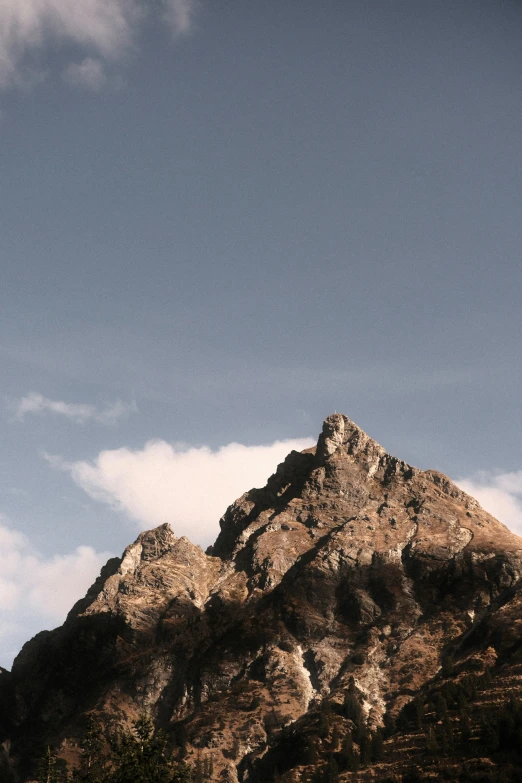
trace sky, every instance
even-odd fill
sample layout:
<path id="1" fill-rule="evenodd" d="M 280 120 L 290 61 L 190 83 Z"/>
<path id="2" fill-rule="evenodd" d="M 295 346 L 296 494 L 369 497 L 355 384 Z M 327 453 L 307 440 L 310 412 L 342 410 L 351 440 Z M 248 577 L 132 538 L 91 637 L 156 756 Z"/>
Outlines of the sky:
<path id="1" fill-rule="evenodd" d="M 508 526 L 522 534 L 521 364 L 522 290 L 522 3 L 509 0 L 320 0 L 4 0 L 0 9 L 0 665 L 8 667 L 23 643 L 37 632 L 60 624 L 110 555 L 119 553 L 143 530 L 169 520 L 175 532 L 205 547 L 214 541 L 225 507 L 250 487 L 262 485 L 288 451 L 314 443 L 326 415 L 343 411 L 392 453 L 421 468 L 434 468 L 451 476 Z"/>

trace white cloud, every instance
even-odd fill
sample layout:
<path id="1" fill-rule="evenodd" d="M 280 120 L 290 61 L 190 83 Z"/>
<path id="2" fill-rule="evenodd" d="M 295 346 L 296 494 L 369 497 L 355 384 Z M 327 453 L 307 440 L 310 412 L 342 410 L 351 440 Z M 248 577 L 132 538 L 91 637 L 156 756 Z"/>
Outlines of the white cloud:
<path id="1" fill-rule="evenodd" d="M 15 415 L 18 419 L 23 420 L 28 413 L 33 415 L 49 413 L 59 415 L 81 424 L 92 421 L 104 424 L 115 424 L 119 419 L 137 411 L 136 403 L 129 404 L 117 401 L 104 409 L 100 409 L 93 405 L 89 404 L 68 403 L 63 401 L 49 399 L 38 393 L 31 392 L 17 402 Z"/>
<path id="2" fill-rule="evenodd" d="M 75 602 L 82 597 L 98 575 L 102 566 L 111 555 L 107 552 L 98 553 L 90 546 L 80 546 L 71 553 L 47 558 L 35 551 L 27 537 L 7 524 L 0 514 L 0 625 L 2 632 L 0 647 L 0 665 L 10 665 L 10 660 L 22 644 L 43 628 L 54 627 L 62 623 Z"/>
<path id="3" fill-rule="evenodd" d="M 516 533 L 522 536 L 522 471 L 517 471 L 504 474 L 481 473 L 474 477 L 457 481 L 457 485 L 469 494 L 476 498 L 485 510 L 489 512 Z"/>
<path id="4" fill-rule="evenodd" d="M 131 45 L 134 27 L 139 17 L 140 7 L 138 0 L 56 0 L 3 0 L 0 4 L 0 83 L 8 84 L 13 78 L 28 52 L 40 49 L 54 40 L 62 40 L 97 52 L 105 58 L 118 57 Z"/>
<path id="5" fill-rule="evenodd" d="M 228 505 L 250 488 L 262 486 L 291 450 L 301 450 L 315 444 L 313 440 L 305 438 L 278 442 L 265 446 L 248 446 L 232 443 L 214 451 L 207 447 L 185 448 L 174 446 L 164 441 L 150 441 L 140 450 L 122 449 L 102 451 L 94 462 L 81 461 L 70 464 L 48 457 L 52 465 L 69 471 L 75 482 L 93 498 L 111 505 L 124 512 L 145 527 L 153 527 L 165 522 L 170 522 L 177 536 L 186 535 L 194 542 L 206 545 L 212 543 L 219 531 L 218 521 Z"/>
<path id="6" fill-rule="evenodd" d="M 77 86 L 81 86 L 93 91 L 99 90 L 105 83 L 106 77 L 103 63 L 98 59 L 87 57 L 80 63 L 71 63 L 63 70 L 63 79 L 72 85 Z"/>
<path id="7" fill-rule="evenodd" d="M 36 53 L 57 42 L 63 42 L 83 48 L 87 55 L 95 54 L 105 60 L 116 60 L 132 48 L 139 32 L 140 23 L 148 13 L 158 11 L 158 0 L 0 0 L 0 86 L 6 87 L 23 79 L 23 75 L 31 70 L 27 64 L 27 56 Z M 178 35 L 187 33 L 191 27 L 196 0 L 161 0 L 174 34 Z"/>

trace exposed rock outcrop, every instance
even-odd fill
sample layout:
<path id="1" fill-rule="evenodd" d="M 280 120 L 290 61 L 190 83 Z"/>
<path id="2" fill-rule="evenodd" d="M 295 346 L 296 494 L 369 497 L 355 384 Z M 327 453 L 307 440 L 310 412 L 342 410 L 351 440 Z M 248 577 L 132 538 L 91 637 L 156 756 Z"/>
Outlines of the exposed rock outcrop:
<path id="1" fill-rule="evenodd" d="M 347 692 L 355 693 L 371 729 L 397 717 L 412 698 L 438 682 L 444 673 L 519 665 L 522 636 L 521 605 L 522 541 L 443 475 L 434 471 L 421 471 L 392 456 L 342 414 L 326 418 L 316 449 L 291 453 L 263 489 L 249 490 L 224 513 L 218 538 L 207 554 L 184 538 L 177 538 L 167 524 L 142 534 L 119 558 L 109 562 L 85 598 L 78 602 L 61 628 L 40 634 L 24 646 L 10 674 L 0 674 L 14 701 L 4 706 L 1 728 L 23 781 L 29 777 L 40 741 L 62 743 L 63 756 L 74 760 L 74 737 L 82 731 L 87 713 L 96 713 L 107 723 L 127 723 L 144 709 L 178 741 L 181 734 L 190 754 L 212 754 L 216 780 L 272 780 L 275 770 L 316 763 L 321 757 L 321 742 L 314 762 L 284 751 L 293 732 L 305 746 L 323 703 L 340 715 Z"/>

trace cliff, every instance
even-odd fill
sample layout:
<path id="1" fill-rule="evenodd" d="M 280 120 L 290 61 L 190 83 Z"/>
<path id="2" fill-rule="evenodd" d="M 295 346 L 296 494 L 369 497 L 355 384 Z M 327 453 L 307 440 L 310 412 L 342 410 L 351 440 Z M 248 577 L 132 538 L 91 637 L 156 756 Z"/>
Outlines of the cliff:
<path id="1" fill-rule="evenodd" d="M 398 780 L 422 767 L 435 779 L 441 779 L 432 736 L 444 723 L 454 745 L 445 751 L 445 765 L 472 775 L 493 764 L 508 781 L 513 761 L 467 752 L 461 742 L 479 743 L 484 703 L 500 712 L 511 697 L 520 693 L 522 654 L 522 541 L 437 471 L 421 471 L 392 456 L 344 415 L 328 416 L 315 449 L 291 453 L 263 488 L 248 491 L 223 514 L 219 538 L 206 553 L 165 525 L 141 534 L 119 559 L 111 560 L 61 628 L 39 634 L 24 646 L 10 673 L 0 673 L 0 725 L 6 758 L 22 780 L 31 779 L 35 755 L 45 743 L 54 743 L 71 763 L 78 757 L 75 743 L 89 715 L 96 715 L 107 725 L 127 724 L 145 710 L 189 758 L 212 756 L 215 780 L 243 781 L 300 780 L 305 771 L 337 769 L 343 781 L 355 779 L 349 753 L 363 756 L 365 738 L 384 744 L 357 774 L 359 780 Z M 465 738 L 463 713 L 449 696 L 448 684 L 472 690 Z M 434 709 L 437 692 L 446 703 L 442 719 Z"/>

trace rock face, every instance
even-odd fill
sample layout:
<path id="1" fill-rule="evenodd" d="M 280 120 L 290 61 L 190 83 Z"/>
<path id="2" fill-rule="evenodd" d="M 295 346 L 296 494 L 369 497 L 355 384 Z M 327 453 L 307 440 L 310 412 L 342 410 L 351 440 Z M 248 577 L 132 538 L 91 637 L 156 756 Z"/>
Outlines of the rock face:
<path id="1" fill-rule="evenodd" d="M 220 535 L 206 554 L 185 538 L 177 538 L 167 524 L 140 535 L 119 559 L 110 560 L 84 599 L 77 603 L 60 629 L 39 634 L 24 646 L 10 673 L 0 673 L 1 728 L 5 754 L 23 781 L 31 778 L 33 758 L 43 742 L 59 745 L 63 757 L 75 761 L 75 738 L 83 730 L 87 715 L 95 713 L 107 724 L 125 724 L 146 710 L 191 757 L 213 755 L 214 780 L 267 781 L 293 769 L 296 776 L 338 750 L 354 722 L 344 706 L 347 692 L 355 696 L 369 731 L 403 720 L 388 761 L 358 774 L 383 780 L 422 756 L 421 729 L 413 729 L 402 719 L 412 698 L 473 672 L 498 674 L 497 703 L 519 689 L 519 670 L 522 666 L 522 541 L 443 475 L 434 471 L 421 471 L 390 455 L 343 414 L 327 417 L 316 448 L 288 455 L 264 488 L 247 491 L 222 517 Z M 397 752 L 409 736 L 408 754 Z"/>

